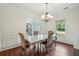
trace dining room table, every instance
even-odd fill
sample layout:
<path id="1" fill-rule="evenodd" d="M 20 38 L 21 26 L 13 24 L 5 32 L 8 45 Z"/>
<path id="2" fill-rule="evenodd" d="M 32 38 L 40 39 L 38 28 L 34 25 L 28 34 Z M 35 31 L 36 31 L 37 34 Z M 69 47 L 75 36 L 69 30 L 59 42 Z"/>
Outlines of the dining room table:
<path id="1" fill-rule="evenodd" d="M 24 45 L 32 45 L 34 48 L 38 48 L 38 56 L 40 54 L 41 50 L 41 42 L 43 42 L 47 40 L 48 38 L 48 34 L 40 34 L 38 35 L 34 35 L 26 37 L 24 38 L 29 39 L 27 40 L 31 43 L 27 44 Z M 53 37 L 54 37 L 54 36 L 53 35 Z M 31 52 L 31 51 L 30 50 L 30 52 Z"/>
<path id="2" fill-rule="evenodd" d="M 38 49 L 38 56 L 41 50 L 41 44 L 39 43 L 46 41 L 48 37 L 46 34 L 40 34 L 38 35 L 27 36 L 29 37 L 26 36 L 25 38 L 30 42 L 29 44 L 25 44 L 25 45 L 29 45 L 33 46 L 33 47 Z M 31 51 L 30 50 L 30 52 L 31 52 Z"/>

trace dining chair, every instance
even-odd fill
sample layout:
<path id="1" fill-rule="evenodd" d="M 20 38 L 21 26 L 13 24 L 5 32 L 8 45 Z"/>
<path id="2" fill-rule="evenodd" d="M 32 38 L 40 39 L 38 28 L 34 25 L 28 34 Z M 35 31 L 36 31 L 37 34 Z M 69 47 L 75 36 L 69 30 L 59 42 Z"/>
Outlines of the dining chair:
<path id="1" fill-rule="evenodd" d="M 28 40 L 26 40 L 24 36 L 23 33 L 18 33 L 21 39 L 21 46 L 22 46 L 22 48 L 21 51 L 23 56 L 29 55 L 27 54 L 27 49 L 29 48 L 29 51 L 30 51 L 30 42 Z M 27 44 L 26 46 L 25 44 Z M 30 53 L 30 52 L 29 53 Z"/>
<path id="2" fill-rule="evenodd" d="M 41 48 L 44 50 L 42 51 L 46 53 L 45 54 L 49 53 L 49 51 L 52 47 L 53 42 L 52 35 L 55 33 L 52 31 L 48 31 L 48 38 L 43 42 L 41 42 L 41 47 L 43 45 L 45 47 Z"/>

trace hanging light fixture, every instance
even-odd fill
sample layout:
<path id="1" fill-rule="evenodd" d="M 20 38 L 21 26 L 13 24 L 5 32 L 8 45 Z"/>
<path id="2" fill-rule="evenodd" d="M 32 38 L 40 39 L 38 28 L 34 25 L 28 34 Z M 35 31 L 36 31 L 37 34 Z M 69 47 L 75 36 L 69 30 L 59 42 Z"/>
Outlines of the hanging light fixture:
<path id="1" fill-rule="evenodd" d="M 49 15 L 47 10 L 48 8 L 48 3 L 45 3 L 46 7 L 46 11 L 44 15 L 41 16 L 44 21 L 47 22 L 52 19 L 53 19 L 53 15 L 52 17 L 50 14 Z"/>

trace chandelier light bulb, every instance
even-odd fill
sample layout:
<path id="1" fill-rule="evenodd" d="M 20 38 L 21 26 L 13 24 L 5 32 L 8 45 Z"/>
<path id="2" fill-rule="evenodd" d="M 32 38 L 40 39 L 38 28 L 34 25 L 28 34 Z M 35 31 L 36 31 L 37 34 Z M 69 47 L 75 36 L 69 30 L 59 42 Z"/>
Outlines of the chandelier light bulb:
<path id="1" fill-rule="evenodd" d="M 45 15 L 42 15 L 41 18 L 44 19 L 45 17 Z"/>
<path id="2" fill-rule="evenodd" d="M 51 18 L 52 19 L 54 17 L 48 14 L 47 17 Z"/>

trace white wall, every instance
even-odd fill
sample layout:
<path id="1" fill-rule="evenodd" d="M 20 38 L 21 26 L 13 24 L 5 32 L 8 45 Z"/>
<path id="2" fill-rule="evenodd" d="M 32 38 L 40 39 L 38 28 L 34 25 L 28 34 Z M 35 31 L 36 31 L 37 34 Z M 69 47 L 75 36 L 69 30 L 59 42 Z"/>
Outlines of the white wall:
<path id="1" fill-rule="evenodd" d="M 0 49 L 3 49 L 1 48 L 1 45 L 3 43 L 3 48 L 7 48 L 7 47 L 14 46 L 16 44 L 20 43 L 20 41 L 19 38 L 17 38 L 18 36 L 17 35 L 18 35 L 18 32 L 21 32 L 25 34 L 26 33 L 26 21 L 28 18 L 31 18 L 31 19 L 35 20 L 40 18 L 38 18 L 38 15 L 30 11 L 27 10 L 25 10 L 18 8 L 17 7 L 9 4 L 3 4 L 3 7 L 1 8 L 1 5 L 0 5 L 0 32 L 2 32 L 0 33 L 2 36 L 0 36 L 1 39 L 0 39 L 1 41 L 0 41 Z M 1 12 L 3 11 L 2 16 L 1 16 Z M 3 10 L 2 9 L 3 8 Z M 16 37 L 15 37 L 16 36 Z M 16 38 L 17 38 L 17 39 Z M 16 41 L 15 41 L 16 40 Z M 2 42 L 3 41 L 3 42 Z"/>
<path id="2" fill-rule="evenodd" d="M 2 27 L 2 4 L 0 4 L 0 50 L 1 48 L 1 39 Z"/>
<path id="3" fill-rule="evenodd" d="M 57 40 L 59 41 L 71 44 L 73 44 L 75 48 L 79 49 L 79 8 L 75 7 L 72 8 L 67 10 L 65 10 L 61 12 L 61 11 L 54 16 L 55 17 L 53 21 L 52 20 L 51 24 L 48 25 L 48 30 L 49 28 L 55 31 L 55 21 L 58 20 L 65 19 L 65 26 L 66 32 L 65 30 L 66 33 L 64 37 L 65 38 L 61 38 Z"/>
<path id="4" fill-rule="evenodd" d="M 33 19 L 37 18 L 37 15 L 34 13 L 26 10 L 26 11 L 23 10 L 13 6 L 6 4 L 4 5 L 3 14 L 3 34 L 18 34 L 16 33 L 21 32 L 25 33 L 25 28 L 26 30 L 25 24 L 26 26 L 26 18 L 28 17 L 29 18 L 33 18 Z"/>
<path id="5" fill-rule="evenodd" d="M 0 4 L 0 35 L 1 33 L 1 29 L 2 25 L 1 27 L 2 23 L 2 4 Z"/>

